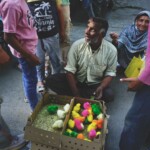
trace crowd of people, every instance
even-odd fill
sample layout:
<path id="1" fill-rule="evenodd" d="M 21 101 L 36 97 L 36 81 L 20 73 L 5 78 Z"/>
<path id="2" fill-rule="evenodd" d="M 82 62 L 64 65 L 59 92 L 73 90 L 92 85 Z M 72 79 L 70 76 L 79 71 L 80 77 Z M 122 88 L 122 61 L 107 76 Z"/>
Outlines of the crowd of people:
<path id="1" fill-rule="evenodd" d="M 46 88 L 49 88 L 58 94 L 65 95 L 88 98 L 92 96 L 97 100 L 103 99 L 106 103 L 114 100 L 114 94 L 110 86 L 111 82 L 116 75 L 117 61 L 124 69 L 128 66 L 133 56 L 139 56 L 143 57 L 146 52 L 146 60 L 145 67 L 138 78 L 124 78 L 120 80 L 123 82 L 129 82 L 129 90 L 137 91 L 132 106 L 127 115 L 120 142 L 120 150 L 140 150 L 146 140 L 150 134 L 149 128 L 150 122 L 149 112 L 150 81 L 150 33 L 150 29 L 148 30 L 150 15 L 150 11 L 141 11 L 135 18 L 134 23 L 123 30 L 120 35 L 113 32 L 110 35 L 112 39 L 112 43 L 104 39 L 107 33 L 109 26 L 107 20 L 89 14 L 89 19 L 86 26 L 84 38 L 77 40 L 71 46 L 70 33 L 70 26 L 71 22 L 70 15 L 70 2 L 67 0 L 26 0 L 2 0 L 0 3 L 0 14 L 2 18 L 3 24 L 1 31 L 0 44 L 0 54 L 4 54 L 3 61 L 0 58 L 0 63 L 3 64 L 10 59 L 3 44 L 4 40 L 10 47 L 10 51 L 17 59 L 21 67 L 23 79 L 23 84 L 25 96 L 28 100 L 32 113 L 38 102 L 37 92 L 45 92 Z M 48 55 L 51 66 L 51 74 L 45 79 L 45 55 Z M 5 149 L 11 148 L 17 146 L 18 142 L 13 144 L 13 136 L 8 133 L 11 140 L 9 140 L 9 145 Z M 18 138 L 19 144 L 22 146 L 25 142 L 22 138 Z M 4 131 L 1 123 L 0 134 Z M 86 8 L 91 9 L 90 4 Z"/>

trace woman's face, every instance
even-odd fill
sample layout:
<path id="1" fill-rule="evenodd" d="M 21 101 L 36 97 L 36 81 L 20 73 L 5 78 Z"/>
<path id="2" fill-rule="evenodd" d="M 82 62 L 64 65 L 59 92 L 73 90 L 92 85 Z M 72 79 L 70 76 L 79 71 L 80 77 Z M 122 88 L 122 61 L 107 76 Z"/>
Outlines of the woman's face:
<path id="1" fill-rule="evenodd" d="M 139 17 L 136 21 L 136 25 L 137 27 L 140 31 L 144 31 L 148 30 L 149 18 L 148 16 L 143 16 Z"/>

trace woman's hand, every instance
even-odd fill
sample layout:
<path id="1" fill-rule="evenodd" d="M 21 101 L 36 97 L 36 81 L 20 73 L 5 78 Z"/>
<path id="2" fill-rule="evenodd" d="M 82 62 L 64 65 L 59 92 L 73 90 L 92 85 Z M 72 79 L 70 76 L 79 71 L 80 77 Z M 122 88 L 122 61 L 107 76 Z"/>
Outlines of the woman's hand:
<path id="1" fill-rule="evenodd" d="M 111 31 L 110 36 L 112 40 L 112 45 L 113 43 L 116 47 L 118 44 L 118 39 L 119 35 L 117 33 L 113 32 L 112 33 Z"/>
<path id="2" fill-rule="evenodd" d="M 143 85 L 143 83 L 137 78 L 123 78 L 119 80 L 122 82 L 127 82 L 128 84 L 128 91 L 136 91 L 142 87 Z"/>
<path id="3" fill-rule="evenodd" d="M 116 40 L 118 39 L 119 35 L 117 34 L 118 33 L 112 32 L 111 31 L 110 36 L 112 39 L 113 40 L 117 41 Z"/>

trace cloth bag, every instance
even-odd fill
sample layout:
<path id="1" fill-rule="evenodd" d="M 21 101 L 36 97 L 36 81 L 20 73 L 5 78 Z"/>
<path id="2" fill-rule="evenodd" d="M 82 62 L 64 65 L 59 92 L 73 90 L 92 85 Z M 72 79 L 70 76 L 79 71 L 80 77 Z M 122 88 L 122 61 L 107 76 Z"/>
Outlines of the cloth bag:
<path id="1" fill-rule="evenodd" d="M 144 59 L 143 59 L 139 56 L 140 57 L 136 57 L 134 56 L 126 69 L 124 73 L 126 74 L 124 75 L 128 78 L 133 77 L 138 77 L 141 71 L 143 70 L 144 66 L 145 62 L 144 64 Z"/>

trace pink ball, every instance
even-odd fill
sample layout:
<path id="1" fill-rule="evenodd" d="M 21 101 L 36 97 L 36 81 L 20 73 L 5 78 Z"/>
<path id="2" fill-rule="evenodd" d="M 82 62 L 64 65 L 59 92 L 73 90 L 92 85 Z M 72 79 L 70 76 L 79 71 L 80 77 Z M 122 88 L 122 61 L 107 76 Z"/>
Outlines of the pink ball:
<path id="1" fill-rule="evenodd" d="M 83 105 L 84 109 L 89 109 L 91 107 L 89 102 L 85 102 Z"/>
<path id="2" fill-rule="evenodd" d="M 81 116 L 87 117 L 89 115 L 89 111 L 87 110 L 83 110 L 81 114 L 83 115 Z"/>
<path id="3" fill-rule="evenodd" d="M 89 135 L 88 135 L 91 140 L 93 140 L 96 136 L 96 130 L 92 129 L 89 133 Z"/>
<path id="4" fill-rule="evenodd" d="M 80 131 L 84 129 L 84 127 L 83 123 L 79 122 L 81 121 L 77 119 L 74 119 L 75 123 L 75 127 Z"/>

